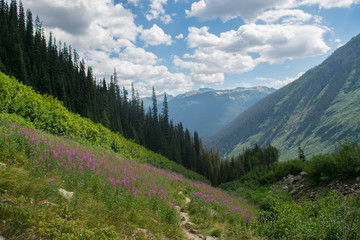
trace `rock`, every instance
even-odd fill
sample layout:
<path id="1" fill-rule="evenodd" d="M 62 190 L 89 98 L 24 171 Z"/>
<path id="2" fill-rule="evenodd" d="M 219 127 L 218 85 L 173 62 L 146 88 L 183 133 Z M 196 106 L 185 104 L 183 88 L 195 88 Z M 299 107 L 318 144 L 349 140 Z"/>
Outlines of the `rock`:
<path id="1" fill-rule="evenodd" d="M 0 240 L 7 240 L 2 236 L 0 236 Z"/>
<path id="2" fill-rule="evenodd" d="M 289 187 L 288 186 L 284 186 L 283 189 L 283 190 L 288 191 L 289 189 Z"/>
<path id="3" fill-rule="evenodd" d="M 179 213 L 180 211 L 181 213 L 181 207 L 176 205 L 175 207 Z"/>
<path id="4" fill-rule="evenodd" d="M 288 184 L 292 184 L 294 180 L 294 176 L 290 174 L 287 176 L 285 183 L 286 182 Z"/>
<path id="5" fill-rule="evenodd" d="M 147 230 L 149 229 L 136 228 L 132 236 L 136 238 L 137 240 L 137 238 L 146 239 L 154 239 L 156 240 L 156 238 L 151 231 Z"/>
<path id="6" fill-rule="evenodd" d="M 0 162 L 0 170 L 5 170 L 7 167 L 8 166 L 4 163 Z"/>
<path id="7" fill-rule="evenodd" d="M 302 173 L 301 171 L 299 175 L 302 177 L 304 177 L 308 174 L 304 171 L 302 171 Z"/>
<path id="8" fill-rule="evenodd" d="M 292 190 L 291 189 L 290 195 L 294 195 L 297 191 L 299 189 L 295 188 Z"/>
<path id="9" fill-rule="evenodd" d="M 356 180 L 359 184 L 360 182 L 360 177 L 357 177 Z"/>
<path id="10" fill-rule="evenodd" d="M 185 203 L 187 204 L 191 202 L 191 200 L 189 198 L 185 197 Z"/>
<path id="11" fill-rule="evenodd" d="M 302 179 L 300 175 L 298 175 L 293 178 L 293 182 L 297 182 Z"/>
<path id="12" fill-rule="evenodd" d="M 199 234 L 199 230 L 193 229 L 188 230 L 192 233 L 197 234 Z"/>
<path id="13" fill-rule="evenodd" d="M 309 197 L 312 198 L 316 197 L 315 196 L 315 192 L 311 192 Z"/>
<path id="14" fill-rule="evenodd" d="M 207 236 L 206 235 L 205 240 L 218 240 L 218 238 L 213 236 Z"/>
<path id="15" fill-rule="evenodd" d="M 46 206 L 54 207 L 58 207 L 60 205 L 53 203 L 52 203 L 46 200 L 43 201 L 39 203 Z"/>
<path id="16" fill-rule="evenodd" d="M 64 189 L 60 188 L 58 191 L 61 196 L 62 196 L 69 201 L 71 201 L 73 197 L 74 193 L 73 192 L 69 192 Z"/>
<path id="17" fill-rule="evenodd" d="M 191 229 L 197 225 L 191 222 L 186 222 L 185 224 L 185 228 L 190 229 Z"/>

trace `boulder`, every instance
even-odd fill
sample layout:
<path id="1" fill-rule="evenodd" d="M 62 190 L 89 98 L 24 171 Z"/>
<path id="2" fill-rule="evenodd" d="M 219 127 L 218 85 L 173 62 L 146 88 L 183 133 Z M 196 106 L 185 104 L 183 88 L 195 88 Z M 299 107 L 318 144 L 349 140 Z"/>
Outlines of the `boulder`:
<path id="1" fill-rule="evenodd" d="M 75 192 L 69 192 L 64 189 L 60 188 L 61 189 L 58 189 L 59 194 L 69 201 L 71 201 L 73 197 L 74 193 Z"/>
<path id="2" fill-rule="evenodd" d="M 4 163 L 0 162 L 0 170 L 5 170 L 7 167 L 8 166 Z"/>

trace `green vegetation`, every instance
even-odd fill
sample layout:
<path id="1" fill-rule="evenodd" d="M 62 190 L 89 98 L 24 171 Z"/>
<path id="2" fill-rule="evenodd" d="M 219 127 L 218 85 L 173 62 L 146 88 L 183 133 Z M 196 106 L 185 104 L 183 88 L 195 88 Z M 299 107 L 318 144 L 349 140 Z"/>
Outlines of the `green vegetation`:
<path id="1" fill-rule="evenodd" d="M 314 153 L 316 149 L 325 149 L 324 144 L 337 142 L 347 136 L 358 138 L 358 124 L 346 109 L 358 102 L 359 71 L 352 68 L 359 63 L 359 36 L 337 51 L 318 68 L 312 70 L 283 90 L 265 100 L 269 105 L 258 104 L 247 112 L 249 117 L 241 120 L 244 137 L 261 144 L 251 148 L 242 148 L 243 152 L 230 160 L 221 160 L 218 152 L 205 150 L 197 133 L 192 134 L 180 124 L 175 126 L 168 120 L 168 105 L 165 97 L 162 114 L 158 114 L 157 104 L 153 88 L 153 108 L 146 114 L 133 88 L 131 101 L 126 90 L 117 87 L 116 72 L 108 85 L 105 78 L 99 86 L 94 81 L 90 67 L 85 75 L 85 61 L 79 61 L 75 50 L 73 61 L 70 48 L 57 49 L 53 36 L 46 45 L 40 21 L 36 20 L 36 32 L 34 37 L 31 12 L 27 11 L 26 23 L 21 3 L 18 16 L 16 0 L 11 1 L 10 7 L 2 0 L 0 12 L 1 35 L 0 40 L 0 70 L 17 77 L 22 83 L 0 71 L 0 235 L 8 239 L 184 239 L 185 231 L 178 209 L 190 214 L 191 230 L 222 239 L 360 239 L 360 193 L 344 196 L 328 191 L 325 197 L 313 200 L 303 199 L 301 203 L 295 203 L 287 193 L 271 188 L 271 184 L 289 175 L 307 171 L 306 180 L 315 185 L 341 179 L 353 179 L 360 176 L 360 147 L 358 143 L 346 142 L 335 152 L 305 158 L 307 151 Z M 278 163 L 279 151 L 275 146 L 285 142 L 283 148 L 291 146 L 298 148 L 299 160 Z M 206 184 L 206 177 L 214 184 L 219 184 L 225 191 Z M 267 137 L 274 138 L 274 145 L 261 146 L 268 141 Z M 258 127 L 265 131 L 252 135 L 251 131 Z M 352 65 L 342 65 L 344 55 Z M 319 104 L 306 105 L 306 98 Z M 322 71 L 332 77 L 328 79 L 321 77 Z M 270 119 L 265 118 L 275 112 L 277 117 Z M 274 123 L 280 124 L 276 128 L 268 127 Z M 342 66 L 343 72 L 332 66 Z M 358 114 L 356 107 L 351 113 Z M 243 198 L 254 204 L 250 206 Z M 237 138 L 232 134 L 231 141 Z M 235 135 L 240 132 L 232 130 Z"/>
<path id="2" fill-rule="evenodd" d="M 360 195 L 350 196 L 344 196 L 336 194 L 332 194 L 322 199 L 312 202 L 306 202 L 300 203 L 275 201 L 270 211 L 264 212 L 256 226 L 256 230 L 272 239 L 359 239 L 360 235 Z"/>
<path id="3" fill-rule="evenodd" d="M 80 115 L 69 112 L 59 101 L 50 96 L 37 94 L 31 88 L 20 83 L 16 79 L 11 78 L 0 72 L 0 112 L 6 113 L 12 113 L 22 117 L 32 123 L 28 126 L 34 125 L 37 129 L 42 129 L 54 134 L 66 136 L 89 144 L 118 152 L 125 156 L 144 163 L 148 163 L 161 168 L 165 168 L 179 173 L 191 179 L 196 179 L 206 181 L 205 178 L 158 154 L 152 152 L 130 140 L 126 139 L 119 134 L 115 134 L 100 124 L 96 124 L 88 119 L 80 117 Z M 24 120 L 16 121 L 21 124 Z"/>
<path id="4" fill-rule="evenodd" d="M 347 139 L 351 141 L 360 142 L 359 127 L 358 121 L 360 114 L 359 104 L 360 98 L 360 34 L 346 44 L 337 50 L 320 65 L 308 71 L 295 81 L 264 98 L 249 108 L 230 124 L 213 136 L 205 139 L 204 143 L 208 146 L 218 150 L 222 156 L 235 156 L 242 152 L 244 148 L 252 147 L 256 142 L 260 147 L 265 147 L 270 143 L 279 150 L 281 162 L 297 157 L 298 147 L 302 148 L 307 158 L 320 153 L 324 154 L 334 151 L 339 143 Z"/>
<path id="5" fill-rule="evenodd" d="M 20 116 L 2 114 L 0 121 L 0 157 L 1 161 L 0 188 L 0 227 L 0 234 L 7 239 L 30 239 L 34 238 L 49 239 L 146 239 L 146 234 L 140 230 L 145 229 L 158 239 L 182 239 L 184 232 L 180 224 L 181 220 L 175 205 L 190 209 L 191 217 L 195 216 L 198 211 L 193 209 L 193 205 L 199 205 L 217 212 L 217 217 L 211 221 L 226 228 L 220 232 L 215 229 L 209 228 L 215 234 L 224 236 L 228 239 L 235 239 L 239 232 L 234 233 L 225 229 L 232 229 L 236 226 L 245 226 L 255 219 L 252 212 L 253 208 L 241 200 L 201 182 L 193 182 L 178 174 L 134 161 L 123 156 L 92 145 L 75 142 L 67 138 L 50 135 L 45 132 L 27 128 L 9 121 L 8 118 L 20 122 L 27 123 Z M 73 192 L 72 200 L 67 200 L 58 193 L 60 188 Z M 192 203 L 187 207 L 183 196 L 191 197 Z M 252 238 L 250 230 L 243 228 L 241 233 Z M 203 220 L 194 218 L 195 224 L 200 224 Z M 178 194 L 181 190 L 185 194 Z"/>
<path id="6" fill-rule="evenodd" d="M 349 143 L 349 142 L 342 145 L 340 149 L 336 152 L 332 154 L 321 155 L 315 156 L 309 162 L 305 168 L 308 173 L 310 179 L 312 183 L 317 184 L 330 181 L 335 179 L 354 178 L 360 175 L 360 145 L 355 143 Z"/>

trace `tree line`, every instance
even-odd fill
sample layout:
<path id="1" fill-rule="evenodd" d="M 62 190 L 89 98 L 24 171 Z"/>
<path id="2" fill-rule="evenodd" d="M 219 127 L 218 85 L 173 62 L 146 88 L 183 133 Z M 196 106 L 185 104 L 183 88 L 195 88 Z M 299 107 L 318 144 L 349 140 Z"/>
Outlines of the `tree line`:
<path id="1" fill-rule="evenodd" d="M 116 69 L 108 82 L 105 78 L 99 81 L 95 78 L 91 67 L 86 67 L 85 60 L 81 59 L 75 49 L 65 43 L 57 42 L 55 37 L 50 33 L 46 39 L 40 18 L 36 17 L 34 25 L 32 13 L 29 9 L 25 12 L 21 1 L 18 6 L 17 0 L 12 0 L 9 6 L 5 1 L 1 0 L 0 17 L 0 71 L 15 77 L 25 84 L 30 86 L 40 93 L 52 95 L 62 101 L 69 110 L 93 121 L 101 124 L 115 132 L 119 132 L 124 136 L 184 166 L 201 174 L 207 178 L 214 184 L 236 179 L 240 175 L 258 165 L 267 162 L 266 151 L 264 150 L 260 161 L 252 157 L 252 164 L 248 158 L 244 163 L 239 157 L 229 161 L 221 159 L 218 152 L 204 147 L 197 132 L 192 133 L 180 123 L 175 124 L 169 118 L 167 95 L 165 95 L 162 110 L 158 109 L 155 89 L 153 88 L 152 95 L 153 105 L 148 110 L 144 109 L 144 105 L 133 85 L 130 92 L 124 87 L 120 88 Z M 257 155 L 260 149 L 256 147 L 255 151 Z"/>

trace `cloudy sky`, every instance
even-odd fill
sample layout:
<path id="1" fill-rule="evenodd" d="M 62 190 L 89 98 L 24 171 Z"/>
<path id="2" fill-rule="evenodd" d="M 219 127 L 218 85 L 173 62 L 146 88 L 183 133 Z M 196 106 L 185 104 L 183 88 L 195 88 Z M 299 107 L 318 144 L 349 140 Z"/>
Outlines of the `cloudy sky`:
<path id="1" fill-rule="evenodd" d="M 291 82 L 307 70 L 319 64 L 337 48 L 348 41 L 354 36 L 360 33 L 360 0 L 55 0 L 22 0 L 25 9 L 31 9 L 34 19 L 37 14 L 43 23 L 46 33 L 52 32 L 58 41 L 65 42 L 73 47 L 93 70 L 98 79 L 105 77 L 109 79 L 115 67 L 120 85 L 129 88 L 133 81 L 141 96 L 150 94 L 153 85 L 158 93 L 166 92 L 173 95 L 202 87 L 209 87 L 217 89 L 226 89 L 238 87 L 263 86 L 279 88 Z"/>

